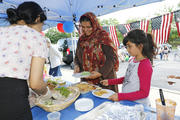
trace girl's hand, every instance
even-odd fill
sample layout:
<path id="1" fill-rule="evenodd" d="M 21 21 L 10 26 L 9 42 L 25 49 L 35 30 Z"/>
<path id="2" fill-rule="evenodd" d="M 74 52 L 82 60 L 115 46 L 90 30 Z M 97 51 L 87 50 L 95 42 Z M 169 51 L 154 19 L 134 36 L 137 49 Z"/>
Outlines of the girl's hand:
<path id="1" fill-rule="evenodd" d="M 74 73 L 79 73 L 80 71 L 80 70 L 79 66 L 75 65 L 74 68 Z"/>
<path id="2" fill-rule="evenodd" d="M 102 74 L 96 71 L 92 71 L 90 75 L 91 76 L 85 77 L 83 78 L 90 79 L 95 79 L 100 77 L 101 75 Z"/>
<path id="3" fill-rule="evenodd" d="M 116 93 L 112 95 L 107 99 L 109 99 L 113 101 L 119 101 L 118 98 L 118 93 Z"/>
<path id="4" fill-rule="evenodd" d="M 104 80 L 100 81 L 101 84 L 105 86 L 108 86 L 108 80 Z"/>

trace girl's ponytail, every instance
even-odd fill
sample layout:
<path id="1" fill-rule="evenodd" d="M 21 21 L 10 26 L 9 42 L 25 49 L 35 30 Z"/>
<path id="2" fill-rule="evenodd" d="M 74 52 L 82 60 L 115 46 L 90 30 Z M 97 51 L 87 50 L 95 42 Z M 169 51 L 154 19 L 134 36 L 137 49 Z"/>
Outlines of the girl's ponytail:
<path id="1" fill-rule="evenodd" d="M 149 46 L 149 51 L 147 56 L 150 60 L 153 65 L 153 56 L 157 54 L 155 52 L 157 48 L 157 47 L 153 40 L 152 35 L 149 33 L 145 33 L 147 36 L 147 38 Z"/>

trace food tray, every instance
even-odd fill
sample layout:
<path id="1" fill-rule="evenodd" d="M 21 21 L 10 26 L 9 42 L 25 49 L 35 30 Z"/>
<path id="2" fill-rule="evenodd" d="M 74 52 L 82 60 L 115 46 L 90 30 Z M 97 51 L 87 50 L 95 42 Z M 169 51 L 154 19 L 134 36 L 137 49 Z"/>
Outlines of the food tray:
<path id="1" fill-rule="evenodd" d="M 65 100 L 57 100 L 57 104 L 49 105 L 45 105 L 44 102 L 43 98 L 39 97 L 38 99 L 37 97 L 36 104 L 36 105 L 40 107 L 46 111 L 49 112 L 59 111 L 63 109 L 64 109 L 70 105 L 79 97 L 80 93 L 79 89 L 76 87 L 69 87 L 69 89 L 72 93 L 72 94 L 68 96 Z"/>
<path id="2" fill-rule="evenodd" d="M 76 118 L 75 120 L 100 120 L 102 119 L 98 119 L 98 118 L 107 112 L 111 109 L 112 109 L 112 106 L 117 106 L 116 105 L 116 103 L 109 102 L 105 102 L 101 104 L 92 110 Z M 146 115 L 145 112 L 140 112 L 140 120 L 144 120 L 146 119 Z M 108 115 L 106 115 L 106 117 L 101 118 L 104 120 L 109 120 Z M 115 107 L 114 107 L 114 111 L 115 111 L 117 110 L 119 106 Z M 124 108 L 128 107 L 124 105 Z"/>
<path id="3" fill-rule="evenodd" d="M 78 82 L 78 83 L 71 85 L 77 87 L 78 87 L 80 91 L 81 94 L 85 94 L 86 93 L 97 89 L 101 89 L 102 88 L 96 85 L 91 84 L 86 82 Z"/>

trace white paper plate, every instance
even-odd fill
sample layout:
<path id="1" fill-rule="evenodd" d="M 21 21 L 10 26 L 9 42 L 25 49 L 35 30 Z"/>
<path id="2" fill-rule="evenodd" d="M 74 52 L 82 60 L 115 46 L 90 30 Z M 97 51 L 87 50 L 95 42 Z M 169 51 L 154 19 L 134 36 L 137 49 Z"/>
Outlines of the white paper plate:
<path id="1" fill-rule="evenodd" d="M 75 104 L 73 105 L 75 105 L 75 109 L 78 111 L 87 111 L 91 110 L 94 106 L 94 103 L 92 99 L 86 98 L 81 98 L 77 100 L 76 100 Z"/>
<path id="2" fill-rule="evenodd" d="M 170 78 L 165 81 L 169 82 L 167 81 L 175 82 L 175 83 L 179 81 L 179 79 Z"/>
<path id="3" fill-rule="evenodd" d="M 96 95 L 95 93 L 96 91 L 100 91 L 100 90 L 96 90 L 92 91 L 92 94 L 97 97 L 104 98 L 108 98 L 112 95 L 116 93 L 115 92 L 109 89 L 100 89 L 103 90 L 104 90 L 108 93 L 105 93 L 100 96 Z"/>

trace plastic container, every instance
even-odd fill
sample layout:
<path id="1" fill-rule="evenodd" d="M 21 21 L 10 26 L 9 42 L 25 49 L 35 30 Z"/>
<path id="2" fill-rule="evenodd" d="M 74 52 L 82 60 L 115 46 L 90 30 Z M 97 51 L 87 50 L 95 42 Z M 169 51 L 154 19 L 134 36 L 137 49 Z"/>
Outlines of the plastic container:
<path id="1" fill-rule="evenodd" d="M 156 101 L 156 108 L 157 116 L 157 120 L 167 120 L 165 119 L 170 120 L 174 120 L 175 114 L 176 102 L 172 100 L 168 99 L 165 99 L 165 101 L 166 105 L 162 105 L 161 100 L 159 99 L 154 100 Z"/>
<path id="2" fill-rule="evenodd" d="M 59 112 L 52 112 L 48 114 L 47 115 L 48 120 L 60 120 L 61 113 Z"/>
<path id="3" fill-rule="evenodd" d="M 78 111 L 82 111 L 83 112 L 91 110 L 94 106 L 94 103 L 92 99 L 86 98 L 81 98 L 77 100 L 74 105 L 75 105 L 75 109 Z"/>

